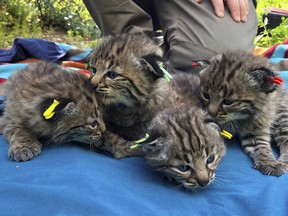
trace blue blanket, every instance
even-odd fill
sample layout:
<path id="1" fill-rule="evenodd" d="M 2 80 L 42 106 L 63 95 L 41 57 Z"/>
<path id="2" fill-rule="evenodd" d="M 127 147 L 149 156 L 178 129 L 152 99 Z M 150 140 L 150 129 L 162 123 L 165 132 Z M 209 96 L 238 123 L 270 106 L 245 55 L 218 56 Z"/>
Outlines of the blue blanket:
<path id="1" fill-rule="evenodd" d="M 44 146 L 42 154 L 28 162 L 18 162 L 10 161 L 7 156 L 9 146 L 1 135 L 0 137 L 0 215 L 38 215 L 55 215 L 60 216 L 65 215 L 69 216 L 78 215 L 119 215 L 128 216 L 132 215 L 171 216 L 201 215 L 206 216 L 228 215 L 239 216 L 249 215 L 274 216 L 288 216 L 288 174 L 278 177 L 262 175 L 259 171 L 253 169 L 251 160 L 242 150 L 237 140 L 227 142 L 227 154 L 218 169 L 215 182 L 203 191 L 191 192 L 178 188 L 166 180 L 158 173 L 150 169 L 142 158 L 129 158 L 117 160 L 73 144 L 60 146 Z M 279 73 L 288 88 L 288 71 Z"/>

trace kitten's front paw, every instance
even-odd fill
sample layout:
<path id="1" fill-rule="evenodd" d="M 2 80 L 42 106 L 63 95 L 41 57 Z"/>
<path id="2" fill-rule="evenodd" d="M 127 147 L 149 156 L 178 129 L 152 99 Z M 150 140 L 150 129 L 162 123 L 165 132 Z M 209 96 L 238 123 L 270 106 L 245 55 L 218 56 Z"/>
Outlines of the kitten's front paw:
<path id="1" fill-rule="evenodd" d="M 9 149 L 9 153 L 8 154 L 10 159 L 16 161 L 27 161 L 31 159 L 36 156 L 38 156 L 41 152 L 41 146 L 38 145 L 40 144 L 34 143 L 33 144 L 27 145 L 11 145 Z"/>
<path id="2" fill-rule="evenodd" d="M 282 162 L 276 161 L 269 161 L 269 163 L 265 161 L 259 161 L 254 164 L 254 168 L 260 171 L 264 174 L 267 175 L 280 176 L 288 172 L 288 164 Z"/>

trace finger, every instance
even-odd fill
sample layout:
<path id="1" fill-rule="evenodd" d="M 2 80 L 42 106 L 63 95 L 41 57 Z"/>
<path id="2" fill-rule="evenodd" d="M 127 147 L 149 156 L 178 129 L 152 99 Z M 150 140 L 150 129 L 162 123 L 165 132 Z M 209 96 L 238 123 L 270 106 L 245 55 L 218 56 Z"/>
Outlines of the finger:
<path id="1" fill-rule="evenodd" d="M 221 17 L 221 18 L 224 17 L 224 5 L 223 0 L 210 0 L 212 1 L 212 5 L 213 5 L 216 16 Z"/>
<path id="2" fill-rule="evenodd" d="M 227 1 L 227 5 L 230 11 L 232 17 L 234 21 L 239 22 L 241 21 L 240 10 L 239 0 L 227 0 L 226 3 Z"/>
<path id="3" fill-rule="evenodd" d="M 201 0 L 193 0 L 197 3 L 201 3 L 203 1 Z"/>
<path id="4" fill-rule="evenodd" d="M 248 0 L 244 0 L 242 1 L 240 0 L 239 4 L 240 8 L 240 16 L 241 22 L 246 22 L 248 17 L 249 7 Z"/>

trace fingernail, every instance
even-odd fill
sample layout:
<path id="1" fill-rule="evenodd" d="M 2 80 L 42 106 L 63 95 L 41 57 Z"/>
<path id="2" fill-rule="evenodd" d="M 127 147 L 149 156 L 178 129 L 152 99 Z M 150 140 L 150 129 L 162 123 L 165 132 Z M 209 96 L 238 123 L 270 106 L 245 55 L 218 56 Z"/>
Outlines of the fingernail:
<path id="1" fill-rule="evenodd" d="M 240 22 L 241 20 L 239 16 L 235 16 L 237 17 L 234 17 L 234 19 L 236 22 Z"/>
<path id="2" fill-rule="evenodd" d="M 219 17 L 224 17 L 224 12 L 222 11 L 218 11 L 218 13 L 217 13 Z"/>
<path id="3" fill-rule="evenodd" d="M 241 22 L 245 23 L 247 21 L 247 17 L 243 17 L 241 20 Z"/>

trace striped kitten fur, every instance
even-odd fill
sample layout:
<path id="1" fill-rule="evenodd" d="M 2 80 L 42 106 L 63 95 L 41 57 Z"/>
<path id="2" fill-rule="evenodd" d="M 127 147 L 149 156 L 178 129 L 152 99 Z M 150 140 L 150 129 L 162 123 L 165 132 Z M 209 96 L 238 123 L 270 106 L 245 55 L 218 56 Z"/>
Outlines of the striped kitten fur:
<path id="1" fill-rule="evenodd" d="M 77 142 L 91 144 L 99 142 L 102 134 L 105 130 L 105 126 L 102 115 L 102 110 L 98 103 L 93 89 L 88 79 L 82 75 L 74 72 L 70 72 L 54 63 L 39 62 L 28 65 L 27 67 L 14 73 L 5 84 L 5 110 L 3 116 L 0 120 L 1 122 L 1 131 L 10 145 L 9 152 L 9 159 L 17 161 L 26 161 L 31 159 L 41 153 L 42 144 L 47 143 L 53 143 L 60 144 L 70 142 Z M 43 113 L 53 104 L 54 98 L 60 103 L 52 111 L 52 115 L 45 120 Z"/>
<path id="2" fill-rule="evenodd" d="M 139 34 L 120 34 L 120 35 L 104 37 L 100 42 L 98 47 L 88 56 L 88 66 L 93 73 L 91 82 L 94 86 L 97 93 L 99 102 L 103 103 L 104 109 L 104 119 L 108 129 L 104 136 L 104 142 L 108 151 L 113 152 L 112 148 L 124 145 L 126 145 L 126 140 L 136 140 L 144 136 L 146 125 L 159 110 L 162 102 L 169 92 L 164 90 L 168 88 L 167 83 L 159 77 L 161 73 L 158 66 L 154 66 L 157 60 L 162 60 L 163 53 L 159 46 L 146 36 Z M 159 92 L 155 87 L 158 82 L 164 83 Z M 114 156 L 117 158 L 124 156 L 116 150 Z"/>
<path id="3" fill-rule="evenodd" d="M 288 107 L 288 98 L 283 85 L 277 85 L 272 81 L 276 74 L 273 67 L 265 57 L 255 56 L 242 52 L 229 52 L 222 55 L 219 55 L 211 59 L 206 68 L 201 71 L 201 97 L 207 110 L 224 129 L 238 135 L 244 150 L 254 161 L 254 167 L 264 174 L 269 175 L 280 176 L 288 171 Z M 271 146 L 272 141 L 275 141 L 280 153 L 278 160 L 274 157 Z"/>
<path id="4" fill-rule="evenodd" d="M 193 103 L 197 100 L 193 94 L 196 89 L 191 88 L 191 84 L 195 87 L 197 83 L 187 83 L 187 79 L 196 78 L 188 74 L 180 74 L 174 77 L 169 90 L 171 94 L 165 103 L 165 109 L 157 114 L 149 124 L 147 132 L 150 136 L 142 145 L 142 149 L 146 160 L 151 167 L 167 176 L 171 180 L 189 189 L 193 189 L 202 188 L 210 184 L 215 178 L 215 172 L 218 165 L 225 154 L 225 146 L 223 138 L 220 135 L 220 127 L 212 121 L 205 111 L 204 111 Z"/>
<path id="5" fill-rule="evenodd" d="M 106 131 L 105 148 L 117 158 L 139 155 L 144 156 L 150 166 L 189 189 L 205 187 L 214 180 L 216 168 L 225 153 L 225 147 L 223 139 L 220 135 L 220 129 L 216 124 L 210 121 L 210 117 L 198 107 L 202 104 L 199 98 L 199 77 L 189 74 L 182 73 L 176 74 L 170 82 L 159 76 L 159 66 L 155 63 L 162 61 L 162 53 L 158 46 L 149 39 L 138 35 L 117 35 L 119 36 L 105 38 L 96 50 L 90 56 L 89 66 L 95 69 L 96 73 L 91 80 L 96 87 L 96 92 L 102 94 L 99 98 L 106 108 L 104 111 L 105 119 L 110 127 L 110 132 Z M 131 140 L 136 140 L 145 136 L 145 132 L 151 136 L 134 151 L 129 148 L 135 143 Z"/>

